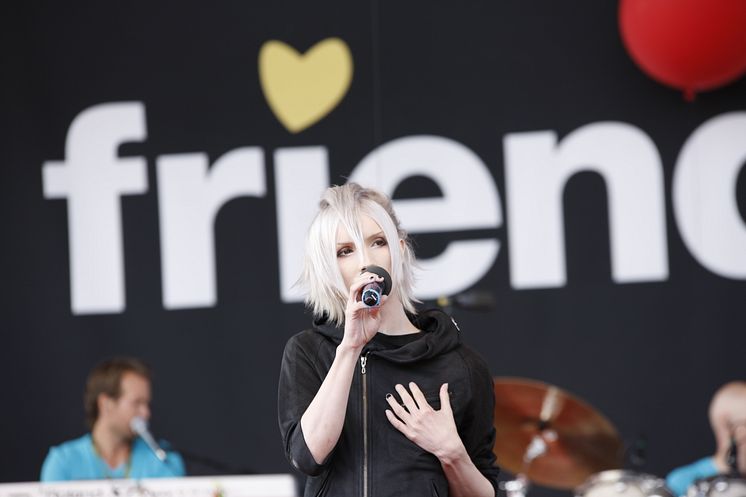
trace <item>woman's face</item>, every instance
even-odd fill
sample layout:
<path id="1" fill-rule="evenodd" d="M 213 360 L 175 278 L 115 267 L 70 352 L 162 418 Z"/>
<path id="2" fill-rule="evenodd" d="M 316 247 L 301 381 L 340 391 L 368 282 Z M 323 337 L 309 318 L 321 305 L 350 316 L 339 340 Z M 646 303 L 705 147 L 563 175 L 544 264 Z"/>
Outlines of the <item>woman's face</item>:
<path id="1" fill-rule="evenodd" d="M 337 230 L 336 239 L 337 262 L 346 288 L 350 288 L 353 281 L 362 271 L 363 267 L 377 265 L 391 272 L 391 259 L 389 247 L 382 229 L 371 217 L 364 215 L 361 220 L 361 227 L 364 243 L 362 247 L 358 248 L 345 228 L 341 224 Z"/>

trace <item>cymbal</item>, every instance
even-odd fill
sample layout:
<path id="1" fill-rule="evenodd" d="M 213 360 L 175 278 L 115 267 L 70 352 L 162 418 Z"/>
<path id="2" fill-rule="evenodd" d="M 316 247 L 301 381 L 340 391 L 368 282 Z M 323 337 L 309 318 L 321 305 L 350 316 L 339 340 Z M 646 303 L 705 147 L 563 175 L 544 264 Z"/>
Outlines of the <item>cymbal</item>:
<path id="1" fill-rule="evenodd" d="M 498 464 L 514 474 L 524 473 L 530 481 L 552 488 L 571 489 L 583 483 L 590 475 L 604 470 L 620 468 L 622 457 L 622 443 L 616 430 L 609 420 L 582 400 L 554 386 L 538 381 L 519 378 L 498 377 L 494 379 L 495 406 L 494 415 L 496 434 L 494 449 Z M 546 445 L 546 452 L 527 464 L 524 460 L 527 448 L 535 436 L 540 434 Z"/>

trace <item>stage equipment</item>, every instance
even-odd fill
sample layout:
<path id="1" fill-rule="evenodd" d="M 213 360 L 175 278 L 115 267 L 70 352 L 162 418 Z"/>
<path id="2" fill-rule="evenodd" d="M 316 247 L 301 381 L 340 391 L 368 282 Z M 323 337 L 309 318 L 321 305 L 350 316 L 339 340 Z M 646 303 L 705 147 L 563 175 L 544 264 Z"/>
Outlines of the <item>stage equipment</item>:
<path id="1" fill-rule="evenodd" d="M 23 483 L 0 483 L 0 497 L 91 497 L 223 497 L 297 497 L 295 478 L 289 474 L 268 474 L 249 476 L 218 476 L 144 479 L 138 480 L 120 479 L 54 482 L 44 483 L 35 482 Z"/>
<path id="2" fill-rule="evenodd" d="M 607 470 L 591 476 L 588 480 L 575 490 L 576 497 L 675 497 L 665 484 L 665 480 L 653 475 L 623 470 Z"/>
<path id="3" fill-rule="evenodd" d="M 360 299 L 367 307 L 376 307 L 380 305 L 382 296 L 390 293 L 392 286 L 392 279 L 389 273 L 383 268 L 375 265 L 371 265 L 364 268 L 362 272 L 367 272 L 375 274 L 383 279 L 383 282 L 377 282 L 375 281 L 364 286 L 361 292 Z"/>
<path id="4" fill-rule="evenodd" d="M 504 483 L 503 488 L 508 493 L 508 497 L 524 497 L 530 482 L 553 488 L 572 489 L 583 483 L 590 476 L 601 471 L 621 468 L 623 447 L 616 430 L 609 420 L 582 400 L 554 386 L 535 380 L 499 377 L 494 379 L 495 406 L 494 417 L 496 436 L 494 451 L 501 466 L 517 476 L 516 480 Z"/>
<path id="5" fill-rule="evenodd" d="M 450 296 L 441 296 L 437 298 L 436 305 L 445 310 L 449 315 L 451 309 L 455 307 L 466 310 L 475 311 L 486 312 L 494 310 L 496 306 L 495 297 L 492 293 L 481 290 L 471 290 Z"/>
<path id="6" fill-rule="evenodd" d="M 149 431 L 147 421 L 140 417 L 136 416 L 131 419 L 130 424 L 132 431 L 142 438 L 160 461 L 165 462 L 167 458 L 167 454 L 156 441 Z"/>
<path id="7" fill-rule="evenodd" d="M 709 478 L 696 481 L 688 490 L 686 496 L 689 497 L 742 497 L 746 496 L 746 480 L 742 477 L 733 477 L 726 475 L 718 475 Z"/>

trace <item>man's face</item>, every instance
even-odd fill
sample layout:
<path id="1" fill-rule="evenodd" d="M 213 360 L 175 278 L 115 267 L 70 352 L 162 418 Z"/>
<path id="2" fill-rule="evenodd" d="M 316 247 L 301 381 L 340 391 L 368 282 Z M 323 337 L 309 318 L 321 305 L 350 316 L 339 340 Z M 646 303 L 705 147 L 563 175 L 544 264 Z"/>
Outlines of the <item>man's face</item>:
<path id="1" fill-rule="evenodd" d="M 104 397 L 101 413 L 99 420 L 105 423 L 118 435 L 124 438 L 133 438 L 134 434 L 129 426 L 131 421 L 136 415 L 147 421 L 150 417 L 150 410 L 151 392 L 149 380 L 136 373 L 128 372 L 121 377 L 121 395 L 116 399 Z"/>

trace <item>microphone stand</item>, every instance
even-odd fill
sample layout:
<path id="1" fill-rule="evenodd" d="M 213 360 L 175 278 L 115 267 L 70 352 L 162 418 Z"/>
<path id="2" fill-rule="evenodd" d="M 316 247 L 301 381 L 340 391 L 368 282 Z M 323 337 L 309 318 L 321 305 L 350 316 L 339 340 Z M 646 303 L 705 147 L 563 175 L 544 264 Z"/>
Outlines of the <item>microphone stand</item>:
<path id="1" fill-rule="evenodd" d="M 532 462 L 537 458 L 546 453 L 547 449 L 547 445 L 542 432 L 535 435 L 534 436 L 526 449 L 523 460 L 523 467 L 521 472 L 517 474 L 514 480 L 507 481 L 499 483 L 499 488 L 505 491 L 508 497 L 525 497 L 530 487 L 530 481 L 528 480 L 527 473 Z"/>
<path id="2" fill-rule="evenodd" d="M 481 312 L 488 312 L 494 310 L 496 306 L 495 298 L 493 294 L 486 291 L 473 289 L 450 296 L 443 295 L 437 298 L 436 305 L 450 315 L 454 307 L 465 310 Z"/>
<path id="3" fill-rule="evenodd" d="M 530 486 L 530 482 L 527 475 L 532 462 L 545 454 L 549 448 L 548 443 L 556 441 L 558 437 L 557 433 L 551 426 L 551 420 L 555 418 L 562 408 L 562 401 L 559 396 L 560 392 L 556 387 L 552 387 L 545 393 L 536 427 L 538 431 L 532 438 L 527 447 L 523 457 L 523 464 L 521 472 L 517 474 L 515 480 L 503 482 L 499 484 L 500 489 L 506 491 L 507 497 L 525 497 Z"/>
<path id="4" fill-rule="evenodd" d="M 735 435 L 731 433 L 730 446 L 726 458 L 726 463 L 729 469 L 728 475 L 733 478 L 739 478 L 740 474 L 738 460 L 738 446 L 736 442 Z"/>
<path id="5" fill-rule="evenodd" d="M 647 436 L 643 433 L 639 433 L 632 445 L 627 448 L 627 455 L 631 468 L 635 471 L 642 472 L 647 462 L 647 455 L 648 441 Z"/>

